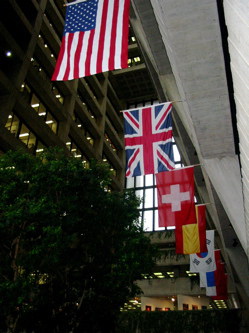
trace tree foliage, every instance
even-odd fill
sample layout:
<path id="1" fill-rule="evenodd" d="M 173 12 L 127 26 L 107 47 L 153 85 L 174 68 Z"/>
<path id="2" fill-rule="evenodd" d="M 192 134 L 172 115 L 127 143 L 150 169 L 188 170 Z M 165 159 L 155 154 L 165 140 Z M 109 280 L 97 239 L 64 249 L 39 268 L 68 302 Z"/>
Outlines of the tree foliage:
<path id="1" fill-rule="evenodd" d="M 0 332 L 95 332 L 112 332 L 119 309 L 128 298 L 133 297 L 139 290 L 134 281 L 141 279 L 141 274 L 149 271 L 154 263 L 156 253 L 150 242 L 149 238 L 145 237 L 139 223 L 138 200 L 133 191 L 113 192 L 107 190 L 111 180 L 109 173 L 103 165 L 94 162 L 89 169 L 84 168 L 82 162 L 74 158 L 65 156 L 62 152 L 53 149 L 48 151 L 40 158 L 21 152 L 10 152 L 0 157 L 0 321 L 1 325 Z"/>

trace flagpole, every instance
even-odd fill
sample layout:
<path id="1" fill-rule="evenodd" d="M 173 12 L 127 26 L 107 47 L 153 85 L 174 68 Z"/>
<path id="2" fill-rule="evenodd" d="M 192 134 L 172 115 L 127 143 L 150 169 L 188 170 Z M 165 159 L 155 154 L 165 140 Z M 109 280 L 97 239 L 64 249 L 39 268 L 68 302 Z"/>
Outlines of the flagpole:
<path id="1" fill-rule="evenodd" d="M 206 205 L 204 206 L 208 205 L 211 205 L 213 203 L 202 203 L 200 204 L 196 204 L 196 206 L 201 206 Z"/>
<path id="2" fill-rule="evenodd" d="M 79 0 L 69 3 L 65 0 L 63 1 L 66 2 L 62 5 L 65 7 L 66 6 L 72 5 L 83 2 L 88 1 L 86 0 Z"/>
<path id="3" fill-rule="evenodd" d="M 185 166 L 180 168 L 176 168 L 172 170 L 169 171 L 174 171 L 190 168 L 192 167 L 203 166 L 203 164 L 195 164 L 193 165 Z"/>

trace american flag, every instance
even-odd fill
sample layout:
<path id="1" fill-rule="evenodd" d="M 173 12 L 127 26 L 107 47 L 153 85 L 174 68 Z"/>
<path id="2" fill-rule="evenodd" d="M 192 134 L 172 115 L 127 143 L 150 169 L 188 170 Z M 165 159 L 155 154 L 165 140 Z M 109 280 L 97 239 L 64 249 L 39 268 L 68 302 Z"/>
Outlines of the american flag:
<path id="1" fill-rule="evenodd" d="M 131 110 L 127 110 L 123 112 L 124 118 L 125 139 L 126 161 L 126 177 L 131 177 L 148 174 L 153 174 L 174 169 L 172 138 L 172 120 L 171 115 L 172 103 L 164 103 Z"/>
<path id="2" fill-rule="evenodd" d="M 51 80 L 69 80 L 87 76 L 111 70 L 128 67 L 128 42 L 129 20 L 129 10 L 130 0 L 79 0 L 67 5 L 64 31 L 60 50 L 53 75 Z"/>

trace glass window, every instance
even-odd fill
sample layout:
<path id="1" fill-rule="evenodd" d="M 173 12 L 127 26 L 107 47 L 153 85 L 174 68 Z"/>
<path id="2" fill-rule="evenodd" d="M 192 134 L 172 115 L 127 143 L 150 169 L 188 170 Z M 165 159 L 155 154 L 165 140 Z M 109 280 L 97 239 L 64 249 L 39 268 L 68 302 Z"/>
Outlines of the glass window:
<path id="1" fill-rule="evenodd" d="M 21 127 L 19 135 L 19 139 L 29 148 L 34 148 L 36 144 L 36 138 L 34 134 L 30 131 L 26 125 L 22 124 Z"/>
<path id="2" fill-rule="evenodd" d="M 151 175 L 146 175 L 145 178 L 145 186 L 153 186 L 154 184 L 154 175 L 150 174 Z"/>
<path id="3" fill-rule="evenodd" d="M 133 177 L 128 177 L 130 178 L 126 178 L 126 188 L 134 188 L 134 186 L 135 182 L 134 184 L 135 178 Z"/>
<path id="4" fill-rule="evenodd" d="M 38 98 L 35 94 L 33 94 L 31 100 L 31 106 L 38 114 L 40 103 L 40 102 Z"/>
<path id="5" fill-rule="evenodd" d="M 136 187 L 143 187 L 144 185 L 144 176 L 137 176 L 136 179 Z"/>
<path id="6" fill-rule="evenodd" d="M 173 145 L 173 149 L 174 159 L 175 162 L 180 162 L 181 159 L 178 148 L 177 147 L 174 143 Z"/>
<path id="7" fill-rule="evenodd" d="M 144 205 L 143 204 L 143 190 L 136 190 L 135 192 L 137 197 L 141 200 L 141 202 L 139 208 L 142 209 Z"/>
<path id="8" fill-rule="evenodd" d="M 54 117 L 48 112 L 46 118 L 46 124 L 51 128 L 54 133 L 57 133 L 58 124 Z"/>
<path id="9" fill-rule="evenodd" d="M 54 86 L 52 87 L 52 91 L 55 96 L 62 105 L 64 101 L 64 98 L 57 88 Z"/>
<path id="10" fill-rule="evenodd" d="M 16 136 L 17 136 L 20 124 L 20 121 L 17 116 L 12 113 L 10 114 L 9 114 L 5 127 L 13 134 Z"/>
<path id="11" fill-rule="evenodd" d="M 155 210 L 154 213 L 154 218 L 155 216 L 154 223 L 154 230 L 159 231 L 165 230 L 165 227 L 159 227 L 158 220 L 158 210 Z"/>
<path id="12" fill-rule="evenodd" d="M 154 190 L 153 188 L 147 189 L 146 187 L 145 191 L 144 200 L 144 208 L 152 208 L 153 206 L 153 196 Z"/>
<path id="13" fill-rule="evenodd" d="M 45 146 L 40 142 L 37 142 L 36 152 L 36 156 L 37 155 L 41 154 L 44 150 Z"/>
<path id="14" fill-rule="evenodd" d="M 144 231 L 152 231 L 153 229 L 153 210 L 146 210 L 148 211 L 144 211 L 143 218 L 143 227 Z"/>

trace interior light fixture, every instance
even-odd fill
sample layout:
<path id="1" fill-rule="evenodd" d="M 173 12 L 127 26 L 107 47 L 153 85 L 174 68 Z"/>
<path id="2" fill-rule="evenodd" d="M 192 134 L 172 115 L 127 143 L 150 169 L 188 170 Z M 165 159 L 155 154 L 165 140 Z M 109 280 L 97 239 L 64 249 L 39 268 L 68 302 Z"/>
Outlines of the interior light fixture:
<path id="1" fill-rule="evenodd" d="M 6 51 L 6 53 L 5 53 L 7 57 L 11 57 L 12 56 L 12 52 L 10 51 Z"/>

